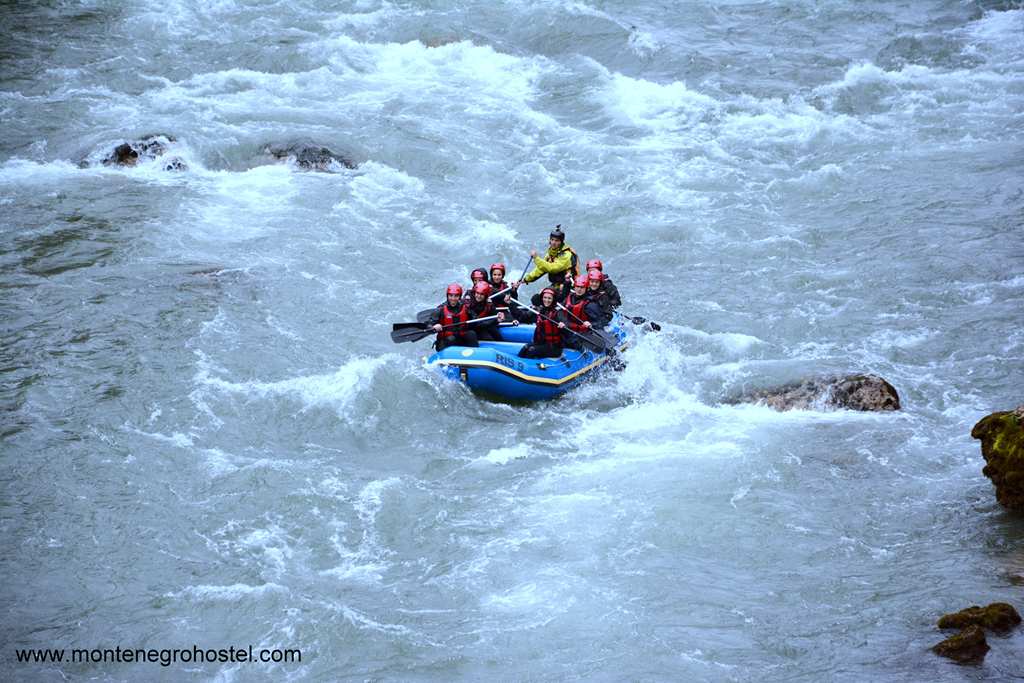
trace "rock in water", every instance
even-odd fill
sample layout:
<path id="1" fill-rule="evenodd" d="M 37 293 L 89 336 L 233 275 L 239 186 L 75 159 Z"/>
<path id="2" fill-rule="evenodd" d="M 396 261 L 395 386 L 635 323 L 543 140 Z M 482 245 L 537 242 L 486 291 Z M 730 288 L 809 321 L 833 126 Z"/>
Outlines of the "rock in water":
<path id="1" fill-rule="evenodd" d="M 892 411 L 900 409 L 900 403 L 898 394 L 895 388 L 883 378 L 873 375 L 854 375 L 843 378 L 832 387 L 828 402 L 836 407 L 862 411 Z"/>
<path id="2" fill-rule="evenodd" d="M 167 150 L 169 144 L 175 141 L 174 137 L 163 135 L 150 135 L 137 140 L 123 143 L 115 147 L 113 151 L 102 160 L 103 165 L 135 166 L 140 160 L 151 160 L 163 155 Z M 183 170 L 184 162 L 176 158 L 176 167 L 172 170 Z"/>
<path id="3" fill-rule="evenodd" d="M 338 171 L 343 168 L 352 169 L 358 167 L 354 161 L 325 147 L 311 143 L 296 142 L 284 144 L 274 143 L 266 145 L 262 150 L 262 154 L 269 156 L 271 161 L 294 163 L 299 169 L 328 172 Z"/>
<path id="4" fill-rule="evenodd" d="M 992 603 L 986 607 L 972 606 L 955 613 L 943 615 L 938 622 L 939 629 L 956 628 L 964 628 L 972 625 L 986 628 L 998 633 L 1006 633 L 1021 622 L 1021 617 L 1014 607 L 1007 603 Z"/>
<path id="5" fill-rule="evenodd" d="M 1024 510 L 1024 404 L 1014 410 L 993 413 L 980 420 L 972 429 L 971 436 L 981 441 L 982 454 L 987 463 L 982 472 L 991 479 L 996 489 L 996 497 L 999 503 L 1011 510 Z"/>
<path id="6" fill-rule="evenodd" d="M 952 659 L 961 664 L 981 662 L 990 648 L 988 647 L 983 629 L 975 624 L 964 629 L 959 633 L 946 639 L 931 648 L 937 654 Z"/>
<path id="7" fill-rule="evenodd" d="M 759 403 L 780 411 L 816 409 L 845 409 L 863 411 L 891 411 L 900 409 L 900 401 L 896 389 L 888 382 L 879 376 L 867 374 L 859 374 L 842 377 L 830 376 L 809 378 L 778 387 L 753 391 L 732 399 L 727 403 Z"/>

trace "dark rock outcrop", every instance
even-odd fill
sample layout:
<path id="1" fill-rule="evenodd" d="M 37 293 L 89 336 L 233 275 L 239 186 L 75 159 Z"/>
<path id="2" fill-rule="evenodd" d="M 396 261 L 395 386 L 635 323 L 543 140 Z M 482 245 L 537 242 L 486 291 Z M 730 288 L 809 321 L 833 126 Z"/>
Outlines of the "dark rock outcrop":
<path id="1" fill-rule="evenodd" d="M 993 413 L 980 420 L 972 429 L 971 436 L 981 441 L 982 455 L 987 463 L 982 472 L 991 479 L 996 489 L 996 497 L 999 503 L 1011 510 L 1024 510 L 1024 404 L 1014 410 Z"/>
<path id="2" fill-rule="evenodd" d="M 135 166 L 140 160 L 151 160 L 163 155 L 167 152 L 169 144 L 175 141 L 175 137 L 163 135 L 150 135 L 137 140 L 123 143 L 115 147 L 113 151 L 102 160 L 103 165 Z"/>
<path id="3" fill-rule="evenodd" d="M 955 613 L 943 615 L 938 622 L 938 628 L 943 629 L 955 628 L 962 629 L 971 625 L 982 627 L 998 633 L 1006 633 L 1021 622 L 1021 617 L 1015 608 L 1007 603 L 992 603 L 986 607 L 972 606 Z"/>
<path id="4" fill-rule="evenodd" d="M 261 151 L 266 163 L 291 163 L 300 169 L 325 172 L 335 172 L 345 169 L 353 169 L 357 167 L 356 162 L 325 147 L 306 142 L 293 142 L 291 143 L 271 143 L 264 146 Z"/>
<path id="5" fill-rule="evenodd" d="M 752 391 L 731 399 L 727 403 L 756 403 L 766 405 L 780 411 L 818 409 L 845 409 L 861 411 L 892 411 L 900 409 L 900 400 L 896 389 L 888 382 L 879 376 L 867 374 L 859 374 L 842 377 L 830 376 L 809 378 L 779 387 Z"/>
<path id="6" fill-rule="evenodd" d="M 987 643 L 984 631 L 977 624 L 965 628 L 961 632 L 946 639 L 932 647 L 932 651 L 941 656 L 949 658 L 961 664 L 976 663 L 982 661 L 990 648 Z"/>

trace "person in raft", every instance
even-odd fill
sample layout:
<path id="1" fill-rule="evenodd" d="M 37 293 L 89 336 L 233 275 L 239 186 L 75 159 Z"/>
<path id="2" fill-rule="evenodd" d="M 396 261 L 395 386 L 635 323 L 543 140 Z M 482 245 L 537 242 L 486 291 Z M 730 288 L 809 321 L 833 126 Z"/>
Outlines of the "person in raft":
<path id="1" fill-rule="evenodd" d="M 546 274 L 550 283 L 549 287 L 555 291 L 555 300 L 560 301 L 564 299 L 571 285 L 572 281 L 579 273 L 579 262 L 575 251 L 565 243 L 565 235 L 559 223 L 551 232 L 549 236 L 549 247 L 543 258 L 532 248 L 530 253 L 535 265 L 533 270 L 526 274 L 523 281 L 516 283 L 517 287 L 524 283 L 531 283 Z M 541 305 L 540 295 L 536 295 L 531 299 L 535 308 Z"/>
<path id="2" fill-rule="evenodd" d="M 477 334 L 467 326 L 471 316 L 468 303 L 462 300 L 463 290 L 460 284 L 452 283 L 446 288 L 446 301 L 437 307 L 432 313 L 428 322 L 438 334 L 435 343 L 436 350 L 440 351 L 450 346 L 457 345 L 471 347 L 479 347 Z"/>
<path id="3" fill-rule="evenodd" d="M 574 282 L 574 287 L 563 304 L 566 310 L 566 322 L 568 329 L 579 334 L 589 331 L 592 327 L 591 320 L 601 320 L 602 312 L 599 304 L 587 296 L 587 290 L 589 282 L 589 275 L 579 275 Z M 581 338 L 575 334 L 567 334 L 563 342 L 566 347 L 582 351 L 583 347 Z"/>
<path id="4" fill-rule="evenodd" d="M 590 259 L 586 265 L 586 271 L 588 272 L 595 269 L 601 272 L 603 276 L 603 281 L 600 289 L 607 295 L 608 303 L 613 310 L 621 306 L 621 298 L 618 290 L 608 275 L 603 272 L 603 262 L 599 259 Z"/>
<path id="5" fill-rule="evenodd" d="M 487 271 L 482 268 L 476 268 L 471 271 L 471 281 L 466 291 L 465 298 L 467 302 L 471 303 L 473 299 L 473 287 L 479 282 L 487 282 Z"/>
<path id="6" fill-rule="evenodd" d="M 492 288 L 493 294 L 512 286 L 516 286 L 505 281 L 506 267 L 504 263 L 493 263 L 490 267 L 490 275 L 489 282 Z M 516 290 L 514 289 L 492 299 L 492 300 L 499 309 L 508 307 L 510 303 L 510 299 L 516 295 Z"/>
<path id="7" fill-rule="evenodd" d="M 528 358 L 561 357 L 564 344 L 563 331 L 566 326 L 563 315 L 555 307 L 555 291 L 551 288 L 544 288 L 541 293 L 541 302 L 535 322 L 535 328 L 532 343 L 523 345 L 518 354 L 519 357 Z"/>
<path id="8" fill-rule="evenodd" d="M 505 320 L 505 313 L 496 310 L 494 303 L 489 299 L 492 292 L 492 286 L 485 281 L 478 281 L 473 286 L 470 300 L 467 304 L 470 320 L 474 320 L 497 315 L 497 319 L 475 325 L 474 331 L 478 341 L 501 341 L 499 330 L 499 323 Z"/>
<path id="9" fill-rule="evenodd" d="M 603 327 L 609 323 L 612 317 L 613 309 L 610 302 L 608 294 L 601 287 L 604 281 L 604 277 L 601 271 L 595 268 L 590 270 L 587 275 L 588 283 L 588 288 L 585 296 L 600 308 L 600 313 L 598 317 L 591 318 L 591 322 L 599 327 Z"/>

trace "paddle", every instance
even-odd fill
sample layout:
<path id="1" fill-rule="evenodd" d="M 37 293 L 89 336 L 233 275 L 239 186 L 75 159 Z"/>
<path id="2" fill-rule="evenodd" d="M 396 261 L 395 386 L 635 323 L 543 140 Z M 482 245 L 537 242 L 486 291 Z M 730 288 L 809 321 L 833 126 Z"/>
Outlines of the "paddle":
<path id="1" fill-rule="evenodd" d="M 417 322 L 422 323 L 426 323 L 430 318 L 436 309 L 435 307 L 418 312 L 416 316 Z M 508 287 L 490 295 L 487 299 L 492 299 L 513 290 L 513 286 L 508 286 Z"/>
<path id="2" fill-rule="evenodd" d="M 603 341 L 605 345 L 613 347 L 618 343 L 618 339 L 610 333 L 604 330 L 592 327 L 588 330 L 599 337 Z M 556 302 L 556 306 L 574 318 L 578 322 L 582 324 L 585 321 L 573 314 L 570 310 L 560 303 Z"/>
<path id="3" fill-rule="evenodd" d="M 651 330 L 656 332 L 661 331 L 662 327 L 657 323 L 653 321 L 649 321 L 645 318 L 638 316 L 632 317 L 634 316 L 623 315 L 633 323 L 637 325 L 643 325 L 644 323 L 648 323 Z"/>
<path id="4" fill-rule="evenodd" d="M 436 333 L 433 327 L 427 323 L 394 323 L 391 338 L 394 343 L 413 342 L 420 340 Z M 490 320 L 497 319 L 497 315 L 471 320 L 465 323 L 454 323 L 441 327 L 444 329 L 465 325 L 471 325 Z"/>
<path id="5" fill-rule="evenodd" d="M 491 294 L 488 298 L 489 300 L 502 295 L 509 291 L 514 289 L 510 286 L 495 293 Z"/>
<path id="6" fill-rule="evenodd" d="M 615 354 L 615 350 L 607 345 L 600 337 L 591 332 L 587 334 L 594 335 L 595 338 L 591 338 L 575 331 L 566 326 L 564 329 L 582 339 L 585 343 L 596 351 L 606 352 L 610 356 Z M 557 324 L 559 322 L 541 313 L 530 306 L 524 304 L 516 299 L 514 299 L 519 306 L 536 314 L 540 317 Z"/>

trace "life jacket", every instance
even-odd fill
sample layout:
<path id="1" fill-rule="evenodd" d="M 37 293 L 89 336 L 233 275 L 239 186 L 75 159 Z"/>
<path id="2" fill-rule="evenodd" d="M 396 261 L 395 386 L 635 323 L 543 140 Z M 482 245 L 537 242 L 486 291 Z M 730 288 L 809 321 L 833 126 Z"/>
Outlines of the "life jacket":
<path id="1" fill-rule="evenodd" d="M 473 319 L 487 317 L 495 314 L 495 307 L 492 301 L 486 300 L 479 304 L 474 300 L 469 305 L 470 312 Z"/>
<path id="2" fill-rule="evenodd" d="M 444 339 L 449 337 L 453 337 L 464 332 L 466 328 L 463 324 L 456 327 L 447 328 L 447 326 L 457 323 L 467 323 L 470 319 L 469 307 L 464 302 L 459 308 L 457 312 L 451 311 L 447 303 L 441 305 L 441 325 L 448 329 L 443 329 L 438 334 L 438 339 Z"/>
<path id="3" fill-rule="evenodd" d="M 586 299 L 597 304 L 601 311 L 602 320 L 590 322 L 594 323 L 599 323 L 602 327 L 612 319 L 612 308 L 608 294 L 603 289 L 593 290 L 588 290 L 585 296 Z"/>
<path id="4" fill-rule="evenodd" d="M 545 344 L 560 347 L 564 346 L 563 342 L 562 331 L 557 327 L 557 322 L 553 322 L 555 313 L 554 308 L 548 309 L 541 308 L 540 311 L 543 315 L 538 314 L 535 325 L 536 325 L 533 338 L 533 344 L 538 345 Z"/>
<path id="5" fill-rule="evenodd" d="M 557 254 L 551 255 L 549 251 L 544 258 L 549 262 L 553 262 L 558 258 L 563 255 L 565 251 L 569 251 L 571 255 L 571 262 L 569 272 L 574 280 L 579 274 L 579 260 L 577 255 L 573 249 L 567 245 L 563 245 L 562 249 Z M 565 273 L 568 271 L 561 271 L 557 273 L 548 273 L 549 281 L 554 284 L 563 284 L 565 280 Z"/>
<path id="6" fill-rule="evenodd" d="M 590 321 L 584 310 L 589 301 L 585 296 L 576 298 L 575 294 L 570 294 L 566 299 L 564 306 L 568 310 L 569 314 L 567 322 L 567 327 L 576 332 L 584 332 L 586 329 L 580 321 Z"/>

